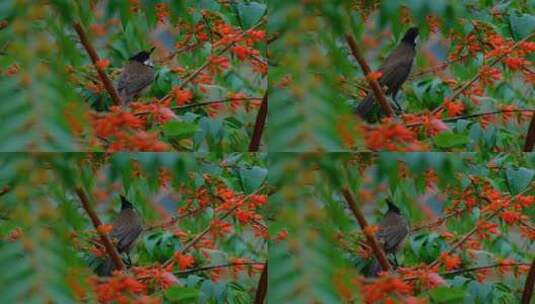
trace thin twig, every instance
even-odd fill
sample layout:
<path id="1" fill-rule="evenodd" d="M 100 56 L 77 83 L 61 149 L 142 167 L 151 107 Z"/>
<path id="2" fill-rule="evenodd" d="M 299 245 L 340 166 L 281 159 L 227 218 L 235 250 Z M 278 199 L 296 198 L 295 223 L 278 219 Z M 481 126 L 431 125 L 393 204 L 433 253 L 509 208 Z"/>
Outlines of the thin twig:
<path id="1" fill-rule="evenodd" d="M 535 32 L 534 32 L 529 35 L 523 39 L 518 41 L 509 48 L 505 53 L 498 57 L 492 62 L 487 66 L 489 67 L 493 66 L 499 62 L 524 42 L 525 42 L 534 37 L 535 37 Z M 461 94 L 470 86 L 480 78 L 481 72 L 478 72 L 471 80 L 467 82 L 463 85 L 454 93 L 452 97 L 448 98 L 452 101 L 454 100 Z M 442 104 L 436 108 L 432 111 L 433 114 L 439 111 L 443 108 Z M 535 125 L 534 127 L 534 133 L 535 131 Z"/>
<path id="2" fill-rule="evenodd" d="M 518 113 L 531 112 L 535 113 L 535 109 L 514 109 L 512 110 L 502 110 L 487 112 L 476 113 L 467 115 L 458 116 L 447 118 L 440 120 L 443 122 L 454 122 L 458 120 L 465 119 L 474 118 L 499 114 L 506 113 Z M 419 126 L 424 124 L 424 122 L 416 122 L 410 124 L 404 125 L 407 127 L 414 127 Z"/>
<path id="3" fill-rule="evenodd" d="M 531 265 L 528 263 L 513 263 L 511 264 L 496 264 L 481 266 L 474 267 L 470 268 L 455 270 L 444 272 L 439 273 L 439 275 L 443 276 L 444 275 L 453 275 L 460 274 L 468 272 L 483 270 L 488 269 L 503 267 L 507 267 L 522 266 Z"/>
<path id="4" fill-rule="evenodd" d="M 262 102 L 257 115 L 252 137 L 250 142 L 248 152 L 259 152 L 260 144 L 267 116 L 268 108 L 268 92 L 266 91 L 262 100 Z"/>
<path id="5" fill-rule="evenodd" d="M 82 204 L 82 206 L 85 210 L 90 218 L 96 230 L 100 236 L 100 238 L 110 257 L 113 261 L 117 269 L 117 270 L 121 271 L 125 269 L 125 267 L 121 259 L 119 254 L 109 238 L 108 235 L 100 231 L 99 227 L 102 226 L 102 223 L 90 204 L 86 194 L 82 188 L 76 188 L 75 190 Z"/>
<path id="6" fill-rule="evenodd" d="M 183 271 L 179 271 L 174 273 L 176 275 L 185 275 L 203 271 L 207 271 L 216 269 L 232 267 L 237 266 L 243 266 L 262 265 L 265 263 L 257 262 L 243 262 L 241 263 L 231 263 L 216 265 L 201 267 L 193 269 Z"/>
<path id="7" fill-rule="evenodd" d="M 409 76 L 409 80 L 412 80 L 429 73 L 432 73 L 446 68 L 451 64 L 462 60 L 466 58 L 462 56 L 452 60 L 447 60 L 441 63 L 422 70 L 416 72 Z"/>
<path id="8" fill-rule="evenodd" d="M 343 188 L 342 193 L 346 200 L 350 208 L 362 229 L 373 252 L 382 267 L 384 271 L 390 271 L 391 267 L 388 261 L 384 252 L 380 247 L 374 235 L 367 232 L 368 224 L 362 212 L 358 207 L 351 193 L 348 188 Z"/>
<path id="9" fill-rule="evenodd" d="M 377 102 L 378 102 L 382 109 L 386 114 L 387 118 L 393 116 L 393 111 L 390 105 L 387 101 L 384 93 L 382 88 L 376 80 L 368 76 L 371 72 L 369 66 L 365 60 L 361 55 L 354 37 L 351 33 L 346 33 L 346 40 L 350 48 L 353 55 L 361 67 L 366 78 L 376 97 Z"/>
<path id="10" fill-rule="evenodd" d="M 229 98 L 198 103 L 194 103 L 178 106 L 171 107 L 168 109 L 175 110 L 181 110 L 198 107 L 207 106 L 215 104 L 228 103 L 228 102 L 237 101 L 259 100 L 263 100 L 262 99 L 261 97 L 245 97 L 243 98 Z M 142 112 L 137 112 L 133 114 L 135 115 L 146 115 L 152 113 L 149 111 L 140 111 Z"/>
<path id="11" fill-rule="evenodd" d="M 468 272 L 476 271 L 495 268 L 503 267 L 507 267 L 524 266 L 531 265 L 528 263 L 517 263 L 505 264 L 496 264 L 482 266 L 479 266 L 470 268 L 454 270 L 450 271 L 436 273 L 441 276 L 460 274 Z M 415 276 L 411 276 L 409 277 L 403 278 L 404 281 L 411 281 L 416 280 L 419 278 Z"/>
<path id="12" fill-rule="evenodd" d="M 79 37 L 81 42 L 89 56 L 95 67 L 99 76 L 102 81 L 105 88 L 109 94 L 111 98 L 114 105 L 119 105 L 121 104 L 119 96 L 115 88 L 105 72 L 96 64 L 100 60 L 95 50 L 89 41 L 82 27 L 79 23 L 74 23 L 73 26 Z"/>

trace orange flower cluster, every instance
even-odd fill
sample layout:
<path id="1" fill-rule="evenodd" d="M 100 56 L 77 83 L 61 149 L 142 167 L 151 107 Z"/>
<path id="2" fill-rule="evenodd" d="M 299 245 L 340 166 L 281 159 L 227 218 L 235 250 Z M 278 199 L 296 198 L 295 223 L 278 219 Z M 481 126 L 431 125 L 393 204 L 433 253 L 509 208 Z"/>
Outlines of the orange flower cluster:
<path id="1" fill-rule="evenodd" d="M 391 277 L 386 274 L 379 277 L 378 279 L 371 283 L 363 283 L 361 286 L 361 292 L 363 299 L 365 303 L 394 303 L 393 299 L 401 300 L 408 296 L 412 294 L 413 290 L 412 286 L 406 282 L 402 279 L 397 277 Z M 401 302 L 407 303 L 405 300 Z"/>
<path id="2" fill-rule="evenodd" d="M 391 119 L 386 119 L 377 127 L 372 127 L 364 126 L 363 133 L 367 148 L 374 151 L 382 150 L 395 151 L 419 151 L 426 150 L 425 146 L 417 140 L 417 136 L 414 132 L 403 125 Z"/>
<path id="3" fill-rule="evenodd" d="M 150 282 L 154 282 L 155 285 L 163 289 L 166 289 L 180 282 L 179 281 L 172 272 L 172 266 L 171 264 L 168 268 L 157 267 L 133 267 L 132 270 L 136 277 L 141 281 L 149 283 Z"/>
<path id="4" fill-rule="evenodd" d="M 450 254 L 446 253 L 442 253 L 440 256 L 440 259 L 444 266 L 447 271 L 449 271 L 458 268 L 461 264 L 461 260 L 459 256 L 457 255 Z"/>
<path id="5" fill-rule="evenodd" d="M 497 230 L 498 224 L 492 223 L 484 220 L 480 220 L 477 224 L 477 231 L 479 238 L 484 239 L 490 239 L 491 234 L 495 235 L 499 235 L 500 233 L 498 229 Z"/>
<path id="6" fill-rule="evenodd" d="M 480 82 L 484 85 L 491 85 L 496 81 L 501 79 L 501 72 L 499 69 L 487 66 L 483 66 L 480 71 Z"/>
<path id="7" fill-rule="evenodd" d="M 113 276 L 106 280 L 93 279 L 91 283 L 98 300 L 101 303 L 134 303 L 132 302 L 140 303 L 139 298 L 141 296 L 146 296 L 148 290 L 147 286 L 136 279 L 118 272 L 114 272 Z"/>
<path id="8" fill-rule="evenodd" d="M 146 121 L 130 112 L 121 111 L 118 107 L 112 107 L 111 112 L 107 113 L 103 116 L 93 116 L 92 123 L 96 137 L 109 143 L 107 148 L 108 152 L 119 151 L 127 151 L 131 150 L 140 151 L 152 151 L 159 152 L 168 151 L 170 147 L 165 143 L 161 142 L 157 133 L 146 132 L 142 128 Z"/>
<path id="9" fill-rule="evenodd" d="M 444 107 L 447 111 L 447 116 L 450 117 L 458 116 L 463 112 L 465 108 L 463 103 L 459 102 L 455 102 L 448 99 L 450 98 L 446 98 L 443 104 Z"/>
<path id="10" fill-rule="evenodd" d="M 192 256 L 182 254 L 179 252 L 175 252 L 174 257 L 174 259 L 177 264 L 179 268 L 180 271 L 185 270 L 193 265 L 194 265 L 195 261 L 194 257 Z"/>

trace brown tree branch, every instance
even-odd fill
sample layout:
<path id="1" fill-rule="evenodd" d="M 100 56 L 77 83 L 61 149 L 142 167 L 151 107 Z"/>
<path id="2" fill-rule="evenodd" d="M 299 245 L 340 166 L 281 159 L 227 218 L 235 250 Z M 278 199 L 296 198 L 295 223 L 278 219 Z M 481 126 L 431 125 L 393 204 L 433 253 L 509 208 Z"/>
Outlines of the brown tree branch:
<path id="1" fill-rule="evenodd" d="M 534 258 L 532 263 L 525 283 L 521 301 L 522 304 L 530 304 L 530 301 L 533 294 L 535 282 L 535 258 Z"/>
<path id="2" fill-rule="evenodd" d="M 509 48 L 505 53 L 498 57 L 487 66 L 489 67 L 493 66 L 498 63 L 524 42 L 525 42 L 534 37 L 535 37 L 535 32 L 534 32 L 529 35 L 521 40 L 518 41 Z M 453 101 L 469 87 L 480 78 L 481 73 L 479 71 L 471 80 L 467 82 L 458 89 L 450 98 L 451 101 Z M 439 111 L 443 108 L 442 104 L 436 108 L 432 111 L 433 114 Z"/>
<path id="3" fill-rule="evenodd" d="M 533 148 L 535 144 L 535 111 L 532 115 L 531 121 L 528 129 L 528 133 L 527 133 L 525 142 L 523 150 L 523 152 L 529 152 L 533 151 Z"/>
<path id="4" fill-rule="evenodd" d="M 110 80 L 106 74 L 96 63 L 100 60 L 98 55 L 92 45 L 89 41 L 86 34 L 82 27 L 79 23 L 74 23 L 73 26 L 79 37 L 81 42 L 89 56 L 95 67 L 99 76 L 102 81 L 105 88 L 109 94 L 111 98 L 114 105 L 120 105 L 121 103 L 119 96 L 115 88 Z"/>
<path id="5" fill-rule="evenodd" d="M 0 196 L 2 196 L 8 193 L 11 189 L 11 187 L 9 186 L 5 186 L 1 189 L 3 190 L 0 190 Z"/>
<path id="6" fill-rule="evenodd" d="M 258 283 L 257 289 L 256 291 L 254 304 L 264 304 L 266 299 L 267 292 L 268 286 L 268 262 L 266 261 Z"/>
<path id="7" fill-rule="evenodd" d="M 96 230 L 100 236 L 101 241 L 105 248 L 108 254 L 113 261 L 117 269 L 117 270 L 121 271 L 125 269 L 125 267 L 121 259 L 119 254 L 109 238 L 107 234 L 101 232 L 99 228 L 102 224 L 102 223 L 90 204 L 86 194 L 82 188 L 76 188 L 75 190 L 82 204 L 82 206 L 85 210 L 90 218 Z"/>
<path id="8" fill-rule="evenodd" d="M 257 115 L 252 137 L 250 142 L 248 152 L 258 152 L 259 150 L 261 139 L 263 132 L 268 112 L 268 92 L 266 91 L 262 100 L 262 102 Z"/>
<path id="9" fill-rule="evenodd" d="M 346 200 L 346 201 L 362 229 L 373 252 L 382 267 L 384 271 L 390 271 L 391 267 L 388 261 L 384 252 L 380 247 L 374 235 L 367 232 L 368 224 L 364 216 L 361 211 L 358 207 L 351 193 L 348 188 L 343 188 L 342 193 Z"/>
<path id="10" fill-rule="evenodd" d="M 391 106 L 387 101 L 384 93 L 382 88 L 377 81 L 377 80 L 366 77 L 366 78 L 376 97 L 376 100 L 379 104 L 388 117 L 393 116 L 393 111 Z M 346 40 L 350 48 L 353 55 L 361 67 L 363 72 L 367 77 L 371 73 L 371 71 L 367 63 L 360 53 L 356 41 L 351 33 L 346 33 Z"/>

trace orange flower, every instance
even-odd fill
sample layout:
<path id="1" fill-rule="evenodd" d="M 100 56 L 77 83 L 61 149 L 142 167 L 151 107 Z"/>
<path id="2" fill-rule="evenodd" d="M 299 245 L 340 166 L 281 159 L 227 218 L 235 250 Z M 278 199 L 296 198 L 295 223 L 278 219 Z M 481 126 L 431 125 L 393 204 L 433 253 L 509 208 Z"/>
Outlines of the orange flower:
<path id="1" fill-rule="evenodd" d="M 518 212 L 514 211 L 504 211 L 502 212 L 501 212 L 500 216 L 506 223 L 510 225 L 513 224 L 518 221 L 522 218 L 522 214 Z"/>
<path id="2" fill-rule="evenodd" d="M 226 70 L 230 67 L 230 62 L 228 58 L 223 56 L 219 56 L 213 55 L 208 57 L 208 61 L 209 59 L 210 64 L 208 68 L 210 72 L 212 75 L 220 73 Z"/>
<path id="3" fill-rule="evenodd" d="M 444 106 L 445 108 L 448 112 L 448 117 L 452 117 L 457 116 L 463 112 L 464 110 L 464 104 L 459 102 L 455 102 L 451 101 L 447 98 L 446 99 L 444 102 Z"/>
<path id="4" fill-rule="evenodd" d="M 477 224 L 477 232 L 480 238 L 483 239 L 488 239 L 490 238 L 490 234 L 499 235 L 499 231 L 497 230 L 498 224 L 491 223 L 483 220 L 480 220 Z"/>
<path id="5" fill-rule="evenodd" d="M 480 80 L 483 85 L 488 85 L 493 84 L 494 81 L 501 79 L 501 73 L 499 69 L 487 66 L 483 66 L 481 69 L 480 74 Z"/>
<path id="6" fill-rule="evenodd" d="M 113 227 L 112 226 L 111 224 L 103 224 L 97 227 L 97 231 L 102 234 L 107 234 L 111 232 Z"/>
<path id="7" fill-rule="evenodd" d="M 446 253 L 443 253 L 440 255 L 440 259 L 444 265 L 447 271 L 449 271 L 455 269 L 459 267 L 461 263 L 461 260 L 459 256 L 457 255 L 450 255 Z"/>
<path id="8" fill-rule="evenodd" d="M 381 76 L 382 78 L 383 73 L 379 71 L 372 71 L 374 72 L 370 72 L 367 76 L 368 79 L 372 80 L 376 80 L 377 81 Z"/>
<path id="9" fill-rule="evenodd" d="M 524 58 L 514 57 L 509 57 L 504 59 L 503 58 L 503 63 L 507 65 L 509 69 L 513 70 L 513 71 L 522 69 L 524 67 L 528 65 L 529 65 L 529 61 L 525 60 Z"/>
<path id="10" fill-rule="evenodd" d="M 102 70 L 106 69 L 109 65 L 110 64 L 110 60 L 106 59 L 98 59 L 100 60 L 96 61 L 95 65 L 98 69 Z"/>
<path id="11" fill-rule="evenodd" d="M 368 225 L 364 230 L 365 234 L 370 235 L 375 235 L 376 232 L 379 231 L 379 227 L 376 225 Z"/>
<path id="12" fill-rule="evenodd" d="M 193 96 L 191 92 L 187 90 L 184 90 L 178 87 L 174 87 L 172 90 L 172 94 L 174 95 L 176 102 L 177 105 L 180 106 L 184 105 L 191 101 L 192 97 Z"/>
<path id="13" fill-rule="evenodd" d="M 184 255 L 179 252 L 175 252 L 174 257 L 176 263 L 177 261 L 178 266 L 181 271 L 186 269 L 193 265 L 195 261 L 193 257 L 188 255 Z"/>

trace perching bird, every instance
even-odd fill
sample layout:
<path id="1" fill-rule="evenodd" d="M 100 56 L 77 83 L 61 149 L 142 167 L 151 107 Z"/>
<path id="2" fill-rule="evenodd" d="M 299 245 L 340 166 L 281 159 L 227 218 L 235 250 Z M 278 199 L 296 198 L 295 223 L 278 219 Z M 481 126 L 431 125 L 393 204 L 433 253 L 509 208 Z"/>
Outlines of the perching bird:
<path id="1" fill-rule="evenodd" d="M 384 88 L 386 85 L 386 96 L 391 94 L 399 112 L 401 108 L 396 100 L 396 96 L 401 86 L 406 80 L 411 70 L 412 64 L 416 54 L 415 45 L 415 40 L 418 35 L 418 29 L 412 26 L 405 34 L 399 45 L 385 60 L 378 70 L 382 75 L 379 79 L 379 84 Z M 358 105 L 356 109 L 357 114 L 369 122 L 374 122 L 383 114 L 375 99 L 374 91 L 369 91 L 364 99 Z"/>
<path id="2" fill-rule="evenodd" d="M 150 57 L 155 48 L 148 51 L 143 51 L 129 58 L 127 64 L 126 64 L 122 73 L 119 78 L 117 89 L 121 101 L 121 105 L 124 106 L 131 102 L 141 94 L 143 90 L 149 86 L 154 81 L 155 73 Z"/>
<path id="3" fill-rule="evenodd" d="M 143 228 L 142 226 L 143 222 L 141 216 L 137 213 L 132 204 L 122 195 L 120 196 L 121 202 L 121 210 L 117 218 L 112 222 L 112 230 L 109 235 L 110 239 L 115 245 L 119 253 L 126 253 L 129 258 L 128 254 L 132 248 L 136 240 L 142 232 Z M 116 268 L 114 263 L 110 257 L 106 255 L 106 259 L 99 264 L 95 269 L 95 272 L 100 276 L 110 276 L 113 270 Z"/>
<path id="4" fill-rule="evenodd" d="M 384 250 L 385 254 L 394 254 L 396 266 L 398 264 L 395 253 L 399 251 L 403 242 L 409 233 L 410 229 L 408 220 L 403 216 L 402 216 L 399 208 L 388 198 L 386 200 L 388 206 L 388 210 L 382 220 L 377 225 L 379 229 L 375 236 L 376 236 L 377 240 Z M 377 276 L 383 269 L 376 258 L 374 258 L 369 267 L 367 273 L 368 276 Z"/>

